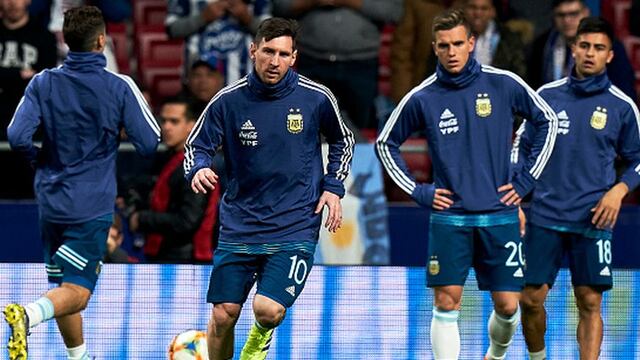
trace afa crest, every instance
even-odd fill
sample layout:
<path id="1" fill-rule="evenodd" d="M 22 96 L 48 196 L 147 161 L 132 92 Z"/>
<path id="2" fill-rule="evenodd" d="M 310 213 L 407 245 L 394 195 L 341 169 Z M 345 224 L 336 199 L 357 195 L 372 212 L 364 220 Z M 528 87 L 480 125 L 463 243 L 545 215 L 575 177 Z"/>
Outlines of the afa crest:
<path id="1" fill-rule="evenodd" d="M 302 132 L 304 124 L 303 121 L 303 117 L 301 113 L 300 114 L 300 109 L 296 109 L 290 108 L 287 117 L 287 129 L 290 133 L 295 134 Z"/>
<path id="2" fill-rule="evenodd" d="M 440 267 L 439 262 L 435 256 L 432 256 L 429 262 L 428 268 L 429 274 L 434 276 L 439 274 L 440 270 Z"/>
<path id="3" fill-rule="evenodd" d="M 594 111 L 590 120 L 590 124 L 594 129 L 598 130 L 602 130 L 606 126 L 607 118 L 607 109 L 602 107 L 598 106 L 595 111 Z"/>
<path id="4" fill-rule="evenodd" d="M 476 104 L 475 108 L 476 110 L 476 114 L 481 117 L 487 117 L 491 115 L 492 109 L 491 102 L 489 97 L 487 93 L 483 93 L 481 94 L 477 94 Z"/>

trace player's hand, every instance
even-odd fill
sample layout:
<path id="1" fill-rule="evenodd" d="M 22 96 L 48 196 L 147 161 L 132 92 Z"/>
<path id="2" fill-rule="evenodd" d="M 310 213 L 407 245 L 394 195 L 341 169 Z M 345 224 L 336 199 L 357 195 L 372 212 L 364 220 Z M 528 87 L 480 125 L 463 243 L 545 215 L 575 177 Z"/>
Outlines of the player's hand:
<path id="1" fill-rule="evenodd" d="M 445 189 L 439 188 L 435 190 L 433 203 L 432 206 L 435 210 L 444 210 L 448 208 L 453 205 L 454 201 L 448 197 L 454 195 L 452 191 Z"/>
<path id="2" fill-rule="evenodd" d="M 613 187 L 606 193 L 603 196 L 595 207 L 590 210 L 593 212 L 592 222 L 598 229 L 613 228 L 617 220 L 622 200 L 629 190 L 628 186 L 624 183 L 620 182 Z"/>
<path id="3" fill-rule="evenodd" d="M 329 232 L 334 232 L 341 227 L 342 223 L 342 209 L 340 200 L 339 196 L 328 191 L 324 191 L 320 198 L 317 206 L 315 210 L 315 214 L 321 213 L 323 208 L 325 205 L 328 207 L 329 211 L 325 224 L 325 226 Z"/>
<path id="4" fill-rule="evenodd" d="M 139 226 L 139 213 L 137 212 L 133 212 L 129 218 L 129 230 L 133 232 L 135 232 L 138 230 Z"/>
<path id="5" fill-rule="evenodd" d="M 504 192 L 508 192 L 499 200 L 504 204 L 508 206 L 515 205 L 519 205 L 522 200 L 519 194 L 516 192 L 511 183 L 504 185 L 500 186 L 497 190 L 499 193 Z"/>
<path id="6" fill-rule="evenodd" d="M 192 190 L 197 194 L 200 193 L 206 194 L 207 190 L 211 190 L 215 189 L 215 184 L 217 184 L 218 176 L 209 168 L 202 168 L 195 174 L 192 180 L 191 185 Z"/>
<path id="7" fill-rule="evenodd" d="M 518 209 L 518 213 L 520 229 L 520 236 L 523 237 L 526 235 L 526 216 L 524 212 L 520 206 Z"/>

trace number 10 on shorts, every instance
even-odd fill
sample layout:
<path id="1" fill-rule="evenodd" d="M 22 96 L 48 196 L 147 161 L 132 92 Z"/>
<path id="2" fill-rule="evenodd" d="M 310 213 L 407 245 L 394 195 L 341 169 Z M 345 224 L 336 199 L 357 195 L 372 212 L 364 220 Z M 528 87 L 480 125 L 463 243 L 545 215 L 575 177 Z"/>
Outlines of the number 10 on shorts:
<path id="1" fill-rule="evenodd" d="M 304 281 L 306 277 L 308 270 L 308 266 L 305 260 L 303 259 L 298 260 L 298 255 L 289 257 L 292 261 L 288 277 L 289 279 L 293 279 L 296 283 L 296 284 L 301 285 Z"/>

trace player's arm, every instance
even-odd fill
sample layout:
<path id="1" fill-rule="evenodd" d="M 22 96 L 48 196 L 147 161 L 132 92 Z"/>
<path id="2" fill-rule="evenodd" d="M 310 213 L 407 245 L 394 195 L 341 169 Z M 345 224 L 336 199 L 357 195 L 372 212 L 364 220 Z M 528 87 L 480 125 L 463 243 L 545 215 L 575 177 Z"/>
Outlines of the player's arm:
<path id="1" fill-rule="evenodd" d="M 223 138 L 222 115 L 218 102 L 219 97 L 214 97 L 213 101 L 207 106 L 190 133 L 185 144 L 185 158 L 183 162 L 185 177 L 191 188 L 196 193 L 205 193 L 214 189 L 217 182 L 218 177 L 212 169 L 213 160 L 216 151 L 222 144 Z"/>
<path id="2" fill-rule="evenodd" d="M 123 75 L 117 75 L 124 83 L 124 93 L 122 111 L 121 115 L 128 138 L 140 154 L 144 156 L 149 156 L 155 153 L 157 146 L 161 139 L 161 131 L 160 127 L 156 121 L 149 106 L 137 86 L 130 77 Z"/>
<path id="3" fill-rule="evenodd" d="M 514 80 L 512 91 L 514 112 L 527 119 L 527 126 L 531 126 L 531 131 L 525 131 L 529 137 L 526 142 L 527 149 L 519 155 L 521 163 L 510 184 L 505 184 L 498 189 L 499 192 L 506 192 L 500 200 L 507 205 L 517 204 L 533 189 L 535 181 L 540 177 L 552 153 L 557 133 L 558 121 L 555 113 L 540 95 L 534 91 L 515 74 L 509 76 Z"/>
<path id="4" fill-rule="evenodd" d="M 593 212 L 592 223 L 597 227 L 602 229 L 607 228 L 611 228 L 615 225 L 620 209 L 622 201 L 628 192 L 632 191 L 640 185 L 640 114 L 637 107 L 630 98 L 618 94 L 621 98 L 629 103 L 629 107 L 623 116 L 623 126 L 621 130 L 616 149 L 618 153 L 629 165 L 621 177 L 619 182 L 603 195 L 595 207 L 590 210 Z M 616 95 L 617 88 L 611 91 Z"/>
<path id="5" fill-rule="evenodd" d="M 408 194 L 421 206 L 430 207 L 440 210 L 448 208 L 454 203 L 448 196 L 452 195 L 451 191 L 444 189 L 436 189 L 434 184 L 417 184 L 401 155 L 400 147 L 411 134 L 424 128 L 424 118 L 418 99 L 413 96 L 414 92 L 410 92 L 402 100 L 393 112 L 377 138 L 375 152 L 389 176 L 402 190 Z"/>
<path id="6" fill-rule="evenodd" d="M 348 175 L 350 170 L 354 147 L 355 142 L 353 133 L 346 125 L 341 116 L 338 108 L 336 99 L 330 91 L 326 89 L 324 102 L 321 104 L 320 115 L 320 130 L 325 137 L 328 144 L 328 161 L 325 174 L 322 181 L 323 192 L 316 208 L 315 213 L 320 213 L 325 205 L 328 207 L 329 213 L 326 221 L 325 226 L 329 231 L 334 232 L 340 227 L 342 220 L 342 212 L 340 200 L 345 194 L 344 181 Z"/>
<path id="7" fill-rule="evenodd" d="M 33 144 L 33 136 L 41 122 L 41 111 L 38 99 L 38 80 L 39 76 L 35 76 L 27 87 L 24 95 L 17 107 L 13 117 L 7 129 L 8 140 L 12 149 L 23 154 L 32 165 L 35 166 L 40 149 Z"/>

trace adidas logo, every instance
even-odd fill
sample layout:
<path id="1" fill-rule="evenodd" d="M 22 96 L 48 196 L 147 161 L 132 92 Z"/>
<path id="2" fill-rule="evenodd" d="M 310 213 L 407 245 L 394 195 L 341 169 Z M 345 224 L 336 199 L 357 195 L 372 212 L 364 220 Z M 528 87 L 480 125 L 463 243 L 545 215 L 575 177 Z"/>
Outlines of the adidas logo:
<path id="1" fill-rule="evenodd" d="M 600 271 L 599 275 L 602 276 L 611 276 L 611 274 L 610 270 L 608 266 L 606 266 Z"/>
<path id="2" fill-rule="evenodd" d="M 241 130 L 255 130 L 255 128 L 250 120 L 248 120 L 242 125 Z"/>
<path id="3" fill-rule="evenodd" d="M 286 288 L 285 291 L 287 291 L 291 296 L 295 297 L 295 286 L 292 285 L 292 286 Z"/>
<path id="4" fill-rule="evenodd" d="M 447 107 L 442 113 L 440 116 L 440 119 L 448 119 L 454 117 L 454 115 Z"/>
<path id="5" fill-rule="evenodd" d="M 557 118 L 561 120 L 568 120 L 569 118 L 565 110 L 562 110 L 561 112 L 557 114 Z"/>
<path id="6" fill-rule="evenodd" d="M 522 268 L 519 267 L 513 274 L 513 277 L 520 278 L 524 277 L 523 276 L 523 273 Z"/>

